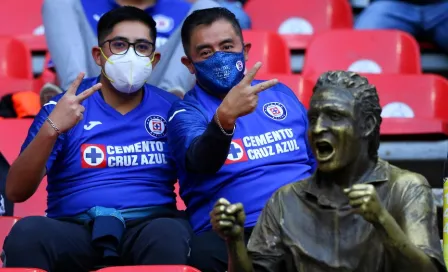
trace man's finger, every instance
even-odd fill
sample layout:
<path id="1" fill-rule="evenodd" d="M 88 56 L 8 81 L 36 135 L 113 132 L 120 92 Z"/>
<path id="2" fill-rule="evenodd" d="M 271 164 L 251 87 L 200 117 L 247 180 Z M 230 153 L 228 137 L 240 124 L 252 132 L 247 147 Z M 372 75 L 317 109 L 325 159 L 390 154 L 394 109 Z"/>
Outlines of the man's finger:
<path id="1" fill-rule="evenodd" d="M 77 99 L 79 103 L 80 103 L 97 91 L 102 87 L 102 84 L 100 83 L 98 83 L 88 89 L 84 91 L 78 95 L 77 94 Z"/>
<path id="2" fill-rule="evenodd" d="M 75 80 L 72 83 L 66 92 L 66 94 L 68 94 L 75 95 L 77 91 L 79 86 L 81 83 L 85 75 L 85 73 L 81 72 L 83 73 L 79 73 Z"/>
<path id="3" fill-rule="evenodd" d="M 356 199 L 362 197 L 369 196 L 370 194 L 370 192 L 365 190 L 353 190 L 355 191 L 350 191 L 347 196 L 351 199 Z"/>
<path id="4" fill-rule="evenodd" d="M 360 198 L 354 199 L 349 201 L 349 205 L 353 207 L 359 207 L 368 202 L 368 198 L 364 197 L 365 198 Z"/>
<path id="5" fill-rule="evenodd" d="M 223 205 L 227 206 L 231 204 L 230 203 L 227 199 L 223 198 L 220 198 L 215 204 L 215 206 Z"/>
<path id="6" fill-rule="evenodd" d="M 226 220 L 219 220 L 221 221 L 217 221 L 216 224 L 221 230 L 224 229 L 228 228 L 232 228 L 234 226 L 234 222 L 233 222 Z"/>
<path id="7" fill-rule="evenodd" d="M 262 63 L 261 62 L 257 62 L 246 74 L 241 83 L 245 84 L 250 85 L 251 83 L 254 79 L 258 71 L 262 65 Z"/>
<path id="8" fill-rule="evenodd" d="M 278 83 L 278 79 L 270 79 L 272 80 L 265 81 L 257 84 L 251 87 L 254 88 L 255 93 L 258 93 L 263 91 L 269 88 L 270 88 Z"/>
<path id="9" fill-rule="evenodd" d="M 216 205 L 210 213 L 210 216 L 215 216 L 226 212 L 226 208 L 229 206 L 226 205 L 218 205 L 217 207 Z"/>
<path id="10" fill-rule="evenodd" d="M 353 185 L 350 189 L 352 190 L 350 191 L 357 190 L 366 190 L 370 188 L 371 186 L 371 184 L 357 184 Z"/>
<path id="11" fill-rule="evenodd" d="M 227 207 L 226 212 L 228 214 L 233 214 L 237 213 L 241 211 L 243 211 L 243 205 L 240 203 L 236 203 L 238 204 L 233 204 Z"/>

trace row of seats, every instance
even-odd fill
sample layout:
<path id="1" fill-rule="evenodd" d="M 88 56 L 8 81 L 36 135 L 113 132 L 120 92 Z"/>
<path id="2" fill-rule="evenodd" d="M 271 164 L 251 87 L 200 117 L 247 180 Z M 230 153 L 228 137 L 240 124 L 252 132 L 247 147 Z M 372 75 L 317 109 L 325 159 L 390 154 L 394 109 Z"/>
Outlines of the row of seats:
<path id="1" fill-rule="evenodd" d="M 246 3 L 245 9 L 252 21 L 252 26 L 254 30 L 267 30 L 284 34 L 290 48 L 294 49 L 301 48 L 305 48 L 311 34 L 317 34 L 331 29 L 352 28 L 353 24 L 353 16 L 351 7 L 348 0 L 321 0 L 317 1 L 301 0 L 283 0 L 273 5 L 271 1 L 267 0 L 251 0 Z M 3 0 L 0 15 L 2 24 L 0 24 L 0 35 L 12 35 L 24 41 L 34 51 L 42 51 L 46 50 L 46 46 L 41 11 L 43 0 Z M 269 20 L 266 20 L 266 14 L 270 14 Z"/>
<path id="2" fill-rule="evenodd" d="M 420 53 L 418 45 L 414 38 L 404 32 L 389 30 L 356 31 L 352 30 L 339 30 L 327 32 L 317 35 L 311 42 L 305 56 L 305 62 L 302 74 L 306 77 L 315 78 L 321 73 L 328 70 L 351 70 L 370 73 L 393 73 L 414 74 L 421 73 Z M 43 82 L 41 77 L 37 82 L 33 78 L 30 57 L 26 45 L 16 39 L 9 37 L 0 37 L 0 97 L 4 94 L 17 91 L 39 90 Z M 249 56 L 248 67 L 252 66 L 256 62 L 261 60 L 264 64 L 259 73 L 291 74 L 290 53 L 283 38 L 274 32 L 258 31 L 244 31 L 244 39 L 253 45 Z"/>

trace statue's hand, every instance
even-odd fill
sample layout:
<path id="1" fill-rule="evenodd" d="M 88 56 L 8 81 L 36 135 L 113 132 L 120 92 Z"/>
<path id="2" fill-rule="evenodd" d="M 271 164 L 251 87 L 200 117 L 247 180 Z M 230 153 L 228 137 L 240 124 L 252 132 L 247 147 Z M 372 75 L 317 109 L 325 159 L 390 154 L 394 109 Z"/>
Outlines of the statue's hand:
<path id="1" fill-rule="evenodd" d="M 386 211 L 380 201 L 375 188 L 372 184 L 355 184 L 350 188 L 344 189 L 344 193 L 348 196 L 349 200 L 349 204 L 354 208 L 356 212 L 360 214 L 366 220 L 372 223 L 379 223 L 382 217 Z"/>
<path id="2" fill-rule="evenodd" d="M 243 207 L 241 203 L 232 204 L 224 198 L 220 198 L 216 203 L 213 209 L 210 213 L 210 221 L 212 225 L 214 231 L 218 233 L 221 237 L 227 240 L 235 239 L 239 239 L 243 237 L 244 233 L 244 229 L 245 215 Z"/>

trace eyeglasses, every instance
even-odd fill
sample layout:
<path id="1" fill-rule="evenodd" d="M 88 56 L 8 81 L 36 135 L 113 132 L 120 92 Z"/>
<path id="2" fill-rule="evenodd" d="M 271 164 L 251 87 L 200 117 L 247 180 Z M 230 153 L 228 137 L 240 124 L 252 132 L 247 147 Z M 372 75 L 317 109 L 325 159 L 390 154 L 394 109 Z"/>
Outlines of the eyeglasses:
<path id="1" fill-rule="evenodd" d="M 155 44 L 148 41 L 140 41 L 133 43 L 129 42 L 125 40 L 106 40 L 99 46 L 102 46 L 107 43 L 109 43 L 109 48 L 112 53 L 112 54 L 119 55 L 123 55 L 127 53 L 131 45 L 138 56 L 145 57 L 149 57 L 153 54 L 155 50 Z"/>

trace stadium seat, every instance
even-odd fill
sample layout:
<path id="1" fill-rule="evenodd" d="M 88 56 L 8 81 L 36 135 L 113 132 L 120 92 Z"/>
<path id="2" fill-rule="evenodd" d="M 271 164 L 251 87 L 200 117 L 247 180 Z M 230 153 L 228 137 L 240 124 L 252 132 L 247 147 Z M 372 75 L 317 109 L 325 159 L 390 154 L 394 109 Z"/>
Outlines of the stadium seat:
<path id="1" fill-rule="evenodd" d="M 28 48 L 24 43 L 19 40 L 6 36 L 0 36 L 0 77 L 7 77 L 21 79 L 32 79 L 33 77 L 32 69 L 31 64 L 31 56 L 30 52 Z"/>
<path id="2" fill-rule="evenodd" d="M 349 70 L 362 73 L 382 73 L 421 74 L 421 67 L 419 46 L 413 37 L 406 33 L 394 30 L 336 30 L 316 35 L 310 44 L 305 55 L 305 61 L 303 71 L 304 76 L 316 79 L 322 73 L 329 70 Z"/>
<path id="3" fill-rule="evenodd" d="M 7 77 L 1 77 L 0 75 L 0 99 L 5 95 L 17 92 L 24 91 L 34 91 L 36 88 L 36 83 L 34 80 L 28 79 L 22 79 Z"/>
<path id="4" fill-rule="evenodd" d="M 15 203 L 13 212 L 14 216 L 20 217 L 33 216 L 44 216 L 47 206 L 47 193 L 46 189 L 47 183 L 47 179 L 45 176 L 38 188 L 34 194 L 30 198 L 24 202 L 20 203 Z"/>
<path id="5" fill-rule="evenodd" d="M 31 268 L 0 268 L 0 272 L 46 272 L 43 270 Z"/>
<path id="6" fill-rule="evenodd" d="M 3 244 L 6 237 L 9 233 L 12 227 L 20 218 L 18 217 L 1 216 L 0 219 L 0 237 L 1 247 L 3 247 Z M 0 260 L 0 265 L 2 264 L 2 260 Z M 0 269 L 0 271 L 3 271 L 3 269 Z M 31 271 L 35 271 L 33 270 L 28 270 Z M 18 270 L 13 270 L 16 271 Z"/>
<path id="7" fill-rule="evenodd" d="M 261 61 L 263 65 L 258 72 L 262 73 L 274 73 L 287 74 L 291 73 L 290 58 L 290 53 L 286 44 L 282 37 L 274 32 L 258 31 L 243 31 L 244 41 L 253 44 L 249 52 L 249 58 L 246 66 L 249 71 L 256 62 Z"/>
<path id="8" fill-rule="evenodd" d="M 176 200 L 177 208 L 177 209 L 181 211 L 186 209 L 186 206 L 183 201 L 179 194 L 179 186 L 178 181 L 175 185 Z"/>
<path id="9" fill-rule="evenodd" d="M 2 8 L 0 10 L 0 35 L 10 35 L 18 38 L 26 43 L 31 50 L 36 51 L 46 51 L 46 43 L 44 35 L 44 29 L 42 21 L 41 11 L 43 0 L 2 0 Z"/>
<path id="10" fill-rule="evenodd" d="M 252 29 L 257 30 L 266 30 L 278 32 L 283 35 L 287 42 L 289 48 L 294 49 L 304 49 L 308 44 L 312 34 L 320 33 L 327 30 L 345 28 L 352 28 L 353 24 L 353 19 L 351 7 L 347 0 L 321 0 L 317 1 L 301 0 L 284 0 L 274 3 L 268 0 L 249 0 L 245 6 L 245 10 L 251 18 L 252 22 Z"/>
<path id="11" fill-rule="evenodd" d="M 268 80 L 276 78 L 281 83 L 285 85 L 290 88 L 299 99 L 306 108 L 308 107 L 309 103 L 310 94 L 312 87 L 312 82 L 299 75 L 295 75 L 273 74 L 257 74 L 256 79 L 264 80 Z"/>
<path id="12" fill-rule="evenodd" d="M 379 96 L 381 105 L 383 109 L 382 113 L 383 121 L 381 127 L 381 135 L 404 135 L 443 134 L 448 135 L 448 109 L 445 102 L 448 101 L 448 82 L 445 78 L 435 75 L 426 74 L 424 75 L 366 75 L 370 83 L 376 86 Z"/>
<path id="13" fill-rule="evenodd" d="M 31 119 L 2 119 L 0 122 L 0 151 L 11 165 L 19 154 L 21 146 L 26 138 L 28 130 L 33 120 Z M 22 217 L 32 215 L 45 215 L 45 210 L 47 205 L 46 178 L 44 178 L 35 194 L 28 200 L 22 203 L 16 203 L 14 206 L 14 216 Z"/>
<path id="14" fill-rule="evenodd" d="M 112 267 L 104 268 L 96 271 L 99 272 L 130 272 L 128 271 L 137 272 L 200 272 L 200 270 L 195 269 L 195 268 L 183 265 L 152 265 L 154 266 L 148 265 L 144 265 L 140 266 L 130 266 Z"/>

